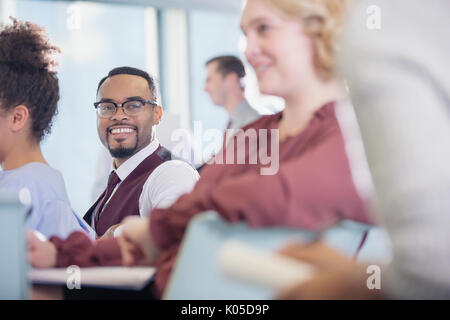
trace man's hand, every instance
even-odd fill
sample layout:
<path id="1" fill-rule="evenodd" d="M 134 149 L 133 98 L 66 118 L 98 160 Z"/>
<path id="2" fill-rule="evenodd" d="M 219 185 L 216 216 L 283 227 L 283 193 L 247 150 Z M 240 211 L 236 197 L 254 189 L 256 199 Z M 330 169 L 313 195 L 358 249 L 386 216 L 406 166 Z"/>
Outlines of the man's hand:
<path id="1" fill-rule="evenodd" d="M 131 216 L 124 219 L 122 232 L 118 239 L 119 244 L 121 251 L 124 266 L 130 266 L 138 264 L 143 264 L 152 262 L 156 258 L 158 251 L 154 244 L 150 234 L 149 221 L 148 219 L 134 216 Z"/>
<path id="2" fill-rule="evenodd" d="M 114 233 L 116 229 L 120 226 L 122 225 L 120 224 L 116 224 L 112 226 L 98 239 L 114 238 Z"/>
<path id="3" fill-rule="evenodd" d="M 38 238 L 32 230 L 27 230 L 26 233 L 28 245 L 28 260 L 31 265 L 36 268 L 50 268 L 56 266 L 57 258 L 57 251 L 55 246 L 51 242 L 47 241 L 43 241 Z"/>
<path id="4" fill-rule="evenodd" d="M 366 281 L 368 277 L 365 266 L 354 262 L 349 258 L 339 253 L 322 242 L 318 241 L 310 244 L 295 244 L 289 245 L 280 251 L 281 254 L 312 264 L 318 271 L 312 279 L 301 284 L 294 285 L 280 293 L 278 299 L 363 299 L 379 298 L 379 293 L 372 292 L 367 288 Z"/>

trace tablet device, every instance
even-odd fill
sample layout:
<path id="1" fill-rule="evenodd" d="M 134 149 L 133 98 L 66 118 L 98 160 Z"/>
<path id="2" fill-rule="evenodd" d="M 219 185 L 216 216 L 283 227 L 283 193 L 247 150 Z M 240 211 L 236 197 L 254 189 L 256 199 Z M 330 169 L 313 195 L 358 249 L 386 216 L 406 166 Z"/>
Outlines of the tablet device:
<path id="1" fill-rule="evenodd" d="M 0 300 L 11 299 L 26 299 L 28 296 L 28 288 L 27 275 L 29 268 L 26 257 L 25 219 L 28 211 L 26 207 L 22 205 L 17 196 L 12 194 L 0 193 L 0 286 Z"/>

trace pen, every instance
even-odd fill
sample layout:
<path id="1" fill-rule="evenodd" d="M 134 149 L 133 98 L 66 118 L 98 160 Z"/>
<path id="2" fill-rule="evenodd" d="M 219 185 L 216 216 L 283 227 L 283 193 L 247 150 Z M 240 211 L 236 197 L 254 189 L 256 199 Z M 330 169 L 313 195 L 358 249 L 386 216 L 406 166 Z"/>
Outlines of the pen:
<path id="1" fill-rule="evenodd" d="M 31 215 L 33 208 L 31 205 L 28 207 L 28 209 L 25 215 L 25 220 L 24 218 L 25 222 Z"/>

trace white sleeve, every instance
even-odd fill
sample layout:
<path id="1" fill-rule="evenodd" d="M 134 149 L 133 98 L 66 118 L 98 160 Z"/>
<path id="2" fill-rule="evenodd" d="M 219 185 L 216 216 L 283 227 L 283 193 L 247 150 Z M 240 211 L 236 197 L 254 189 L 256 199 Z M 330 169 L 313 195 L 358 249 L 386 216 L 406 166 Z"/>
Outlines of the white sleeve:
<path id="1" fill-rule="evenodd" d="M 191 192 L 199 178 L 198 172 L 185 162 L 178 160 L 171 160 L 165 162 L 159 166 L 151 173 L 143 187 L 143 189 L 139 201 L 140 215 L 143 217 L 147 217 L 153 208 L 166 208 L 173 204 L 181 195 Z"/>

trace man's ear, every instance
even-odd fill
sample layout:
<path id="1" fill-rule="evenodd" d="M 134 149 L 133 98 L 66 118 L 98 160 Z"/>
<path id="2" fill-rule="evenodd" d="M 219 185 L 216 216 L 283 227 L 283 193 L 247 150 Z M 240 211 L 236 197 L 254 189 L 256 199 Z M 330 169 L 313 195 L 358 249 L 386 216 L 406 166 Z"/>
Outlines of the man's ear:
<path id="1" fill-rule="evenodd" d="M 23 105 L 18 105 L 11 110 L 11 131 L 16 132 L 23 130 L 26 124 L 29 117 L 29 111 L 27 107 Z"/>
<path id="2" fill-rule="evenodd" d="M 155 123 L 157 126 L 160 122 L 162 117 L 163 112 L 162 107 L 158 105 L 159 106 L 155 106 L 153 111 L 154 111 L 155 119 Z"/>
<path id="3" fill-rule="evenodd" d="M 233 72 L 230 72 L 225 78 L 225 82 L 226 82 L 228 87 L 233 87 L 237 85 L 235 84 L 239 84 L 239 78 L 237 74 Z"/>

